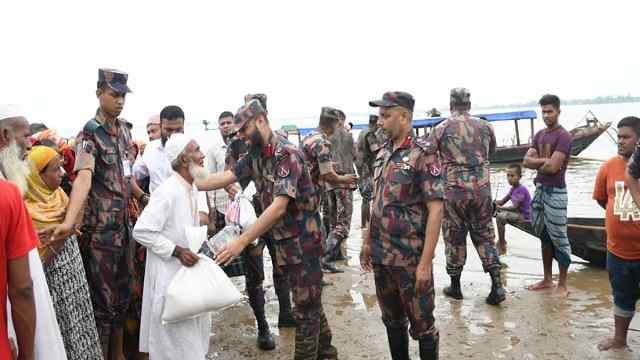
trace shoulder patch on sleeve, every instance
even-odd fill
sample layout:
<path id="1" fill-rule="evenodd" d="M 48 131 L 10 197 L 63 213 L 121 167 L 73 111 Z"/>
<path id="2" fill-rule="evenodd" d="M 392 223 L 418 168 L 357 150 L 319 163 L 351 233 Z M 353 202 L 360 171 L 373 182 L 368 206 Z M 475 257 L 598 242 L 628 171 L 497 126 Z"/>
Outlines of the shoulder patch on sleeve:
<path id="1" fill-rule="evenodd" d="M 435 154 L 437 150 L 437 146 L 434 144 L 432 140 L 425 137 L 419 137 L 415 139 L 415 143 L 417 147 L 427 154 Z"/>

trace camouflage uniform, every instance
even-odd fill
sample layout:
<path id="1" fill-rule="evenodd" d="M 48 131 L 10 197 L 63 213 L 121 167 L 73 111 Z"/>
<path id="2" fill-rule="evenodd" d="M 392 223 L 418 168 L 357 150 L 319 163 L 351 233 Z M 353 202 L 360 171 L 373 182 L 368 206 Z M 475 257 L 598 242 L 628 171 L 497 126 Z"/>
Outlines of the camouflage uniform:
<path id="1" fill-rule="evenodd" d="M 326 190 L 326 186 L 324 182 L 320 180 L 320 177 L 329 173 L 333 170 L 333 166 L 331 150 L 331 144 L 326 135 L 318 131 L 313 131 L 304 137 L 300 143 L 300 149 L 304 156 L 306 166 L 308 167 L 314 184 L 318 189 L 321 195 L 321 204 L 324 239 L 336 222 L 333 217 L 330 210 L 331 206 L 331 199 Z M 328 113 L 330 108 L 323 108 L 321 116 L 326 113 Z M 327 244 L 324 244 L 324 248 L 327 249 Z"/>
<path id="2" fill-rule="evenodd" d="M 257 319 L 264 314 L 265 298 L 263 284 L 265 278 L 264 269 L 263 252 L 266 245 L 272 260 L 273 266 L 272 273 L 275 293 L 278 299 L 280 312 L 279 313 L 281 317 L 291 312 L 290 291 L 289 281 L 283 271 L 283 267 L 277 262 L 275 249 L 272 238 L 269 233 L 265 233 L 261 238 L 257 246 L 250 246 L 244 250 L 242 255 L 244 263 L 246 288 L 250 304 Z M 230 142 L 227 148 L 225 160 L 225 170 L 229 170 L 234 171 L 239 160 L 248 154 L 248 149 L 245 142 L 238 138 L 234 138 Z M 253 203 L 258 217 L 261 213 L 263 208 L 256 193 Z M 243 189 L 249 184 L 250 179 L 241 179 L 240 184 Z"/>
<path id="3" fill-rule="evenodd" d="M 495 150 L 496 141 L 492 126 L 487 121 L 470 116 L 467 112 L 453 112 L 450 117 L 438 125 L 430 135 L 433 141 L 438 146 L 441 157 L 446 185 L 444 208 L 443 233 L 446 249 L 447 273 L 452 276 L 460 276 L 466 260 L 466 238 L 468 232 L 479 255 L 485 272 L 490 272 L 491 269 L 500 268 L 495 245 L 495 236 L 492 218 L 492 204 L 490 184 L 489 154 Z"/>
<path id="4" fill-rule="evenodd" d="M 329 199 L 329 215 L 332 220 L 332 225 L 327 237 L 326 252 L 329 258 L 333 258 L 341 253 L 341 246 L 346 244 L 346 240 L 349 235 L 353 210 L 353 189 L 350 185 L 342 184 L 335 185 L 327 184 L 328 195 Z M 332 152 L 337 175 L 355 174 L 354 164 L 355 148 L 352 135 L 343 128 L 339 127 L 329 140 L 332 147 Z"/>
<path id="5" fill-rule="evenodd" d="M 406 327 L 407 315 L 411 322 L 411 334 L 415 339 L 437 335 L 433 316 L 434 302 L 432 281 L 427 293 L 414 296 L 415 272 L 423 251 L 428 212 L 425 203 L 431 200 L 439 200 L 443 198 L 443 186 L 435 146 L 425 140 L 410 137 L 397 149 L 393 152 L 392 143 L 387 143 L 380 151 L 375 161 L 374 170 L 374 191 L 370 226 L 372 262 L 375 266 L 376 289 L 383 316 L 383 321 L 387 327 Z"/>
<path id="6" fill-rule="evenodd" d="M 107 124 L 99 109 L 95 117 L 87 123 L 77 137 L 77 156 L 74 171 L 90 170 L 92 174 L 92 186 L 87 198 L 79 242 L 84 264 L 98 330 L 104 348 L 108 349 L 112 331 L 122 329 L 131 296 L 131 286 L 133 262 L 132 243 L 132 231 L 128 211 L 128 205 L 131 194 L 131 165 L 128 160 L 128 154 L 132 149 L 131 135 L 124 123 L 117 119 L 113 125 Z M 108 72 L 100 70 L 100 78 L 108 82 L 115 81 L 126 84 L 126 74 Z"/>
<path id="7" fill-rule="evenodd" d="M 416 293 L 416 271 L 424 249 L 428 216 L 427 203 L 434 200 L 439 201 L 443 198 L 443 182 L 441 178 L 441 169 L 435 146 L 424 139 L 408 136 L 402 144 L 394 151 L 392 142 L 385 143 L 378 153 L 374 165 L 374 186 L 371 212 L 370 233 L 371 261 L 374 266 L 377 299 L 381 309 L 383 322 L 387 329 L 392 353 L 409 349 L 394 349 L 393 337 L 406 332 L 407 321 L 411 324 L 410 335 L 424 345 L 435 344 L 437 354 L 438 331 L 434 324 L 434 285 L 432 280 L 428 283 L 426 292 Z M 387 93 L 384 97 L 385 102 L 371 102 L 372 106 L 382 106 L 398 102 L 413 110 L 413 98 L 407 93 Z"/>
<path id="8" fill-rule="evenodd" d="M 363 224 L 368 224 L 370 203 L 373 195 L 373 166 L 377 153 L 380 149 L 381 145 L 376 136 L 375 127 L 372 127 L 372 121 L 377 121 L 378 117 L 372 114 L 369 121 L 370 127 L 362 131 L 359 135 L 357 143 L 356 160 L 357 158 L 357 166 L 360 179 L 359 186 L 362 199 L 361 207 Z"/>
<path id="9" fill-rule="evenodd" d="M 320 257 L 322 253 L 322 236 L 320 215 L 318 211 L 320 200 L 318 191 L 304 162 L 303 156 L 299 149 L 284 138 L 275 135 L 261 152 L 251 151 L 237 162 L 234 174 L 238 180 L 253 180 L 257 191 L 259 203 L 265 208 L 269 206 L 277 196 L 286 196 L 290 199 L 286 213 L 270 230 L 274 248 L 276 262 L 288 277 L 292 288 L 297 324 L 296 332 L 295 359 L 337 359 L 337 351 L 331 344 L 332 335 L 325 317 L 321 300 L 322 290 L 321 286 L 322 274 L 320 266 Z M 258 101 L 253 100 L 239 109 L 234 119 L 234 125 L 239 129 L 249 120 L 266 113 Z"/>

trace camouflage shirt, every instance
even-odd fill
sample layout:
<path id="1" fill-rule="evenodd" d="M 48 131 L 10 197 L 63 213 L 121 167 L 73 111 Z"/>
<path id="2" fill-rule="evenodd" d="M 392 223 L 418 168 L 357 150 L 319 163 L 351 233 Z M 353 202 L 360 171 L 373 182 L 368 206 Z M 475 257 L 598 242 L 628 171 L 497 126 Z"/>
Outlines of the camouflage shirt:
<path id="1" fill-rule="evenodd" d="M 369 178 L 373 176 L 373 165 L 377 154 L 380 149 L 381 145 L 375 131 L 371 128 L 366 128 L 359 135 L 357 143 L 357 157 L 359 165 L 359 174 L 361 178 Z"/>
<path id="2" fill-rule="evenodd" d="M 320 189 L 320 176 L 328 173 L 332 170 L 333 162 L 332 164 L 331 144 L 323 133 L 313 131 L 304 138 L 300 144 L 300 148 L 310 172 L 314 185 Z"/>
<path id="3" fill-rule="evenodd" d="M 95 117 L 87 123 L 77 137 L 76 161 L 74 171 L 87 170 L 92 171 L 92 184 L 84 211 L 84 218 L 81 230 L 90 242 L 100 246 L 115 247 L 120 247 L 126 244 L 131 234 L 131 227 L 128 214 L 128 205 L 131 194 L 131 164 L 128 159 L 128 155 L 133 149 L 132 137 L 128 129 L 121 120 L 117 120 L 113 125 L 107 124 L 99 110 Z"/>
<path id="4" fill-rule="evenodd" d="M 409 136 L 401 146 L 393 151 L 393 142 L 386 143 L 377 155 L 374 166 L 374 193 L 372 203 L 370 228 L 373 263 L 391 266 L 417 266 L 423 251 L 428 214 L 426 203 L 432 200 L 439 200 L 443 198 L 443 181 L 441 175 L 441 169 L 435 146 L 427 140 Z"/>
<path id="5" fill-rule="evenodd" d="M 495 151 L 496 141 L 493 128 L 487 121 L 470 116 L 468 113 L 454 112 L 452 116 L 437 125 L 430 135 L 430 140 L 437 145 L 442 163 L 447 193 L 452 195 L 461 193 L 465 196 L 473 196 L 473 193 L 490 188 L 489 155 Z"/>
<path id="6" fill-rule="evenodd" d="M 352 134 L 339 126 L 329 139 L 331 146 L 332 159 L 335 165 L 336 173 L 340 175 L 351 174 L 355 174 L 354 162 L 355 156 L 355 147 Z M 330 184 L 326 184 L 329 190 L 337 188 L 350 188 L 350 185 L 346 184 Z"/>
<path id="7" fill-rule="evenodd" d="M 319 208 L 320 199 L 319 194 L 304 163 L 303 155 L 298 148 L 282 137 L 276 135 L 272 153 L 250 153 L 238 161 L 235 170 L 235 175 L 239 181 L 244 180 L 253 180 L 255 184 L 260 203 L 265 210 L 277 196 L 286 196 L 290 198 L 287 210 L 284 216 L 271 228 L 270 233 L 276 247 L 276 263 L 281 264 L 300 264 L 306 256 L 318 257 L 323 253 Z"/>

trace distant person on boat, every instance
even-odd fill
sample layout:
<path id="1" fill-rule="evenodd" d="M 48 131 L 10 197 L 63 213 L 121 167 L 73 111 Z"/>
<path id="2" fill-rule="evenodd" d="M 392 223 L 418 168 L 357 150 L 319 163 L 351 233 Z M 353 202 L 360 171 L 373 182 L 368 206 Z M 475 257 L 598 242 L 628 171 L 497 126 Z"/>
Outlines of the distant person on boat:
<path id="1" fill-rule="evenodd" d="M 472 241 L 482 262 L 484 271 L 490 274 L 492 283 L 491 290 L 486 300 L 488 304 L 497 305 L 505 300 L 506 294 L 501 282 L 500 265 L 495 244 L 495 234 L 492 215 L 493 208 L 490 179 L 489 157 L 496 149 L 496 140 L 493 128 L 488 122 L 472 116 L 468 113 L 471 106 L 469 89 L 455 88 L 450 91 L 450 102 L 451 116 L 436 126 L 429 136 L 432 142 L 437 145 L 443 164 L 443 176 L 446 183 L 445 192 L 443 230 L 446 254 L 447 272 L 451 278 L 451 284 L 443 290 L 445 295 L 458 300 L 463 298 L 460 282 L 461 274 L 466 261 L 467 236 L 470 232 Z"/>
<path id="2" fill-rule="evenodd" d="M 623 348 L 627 345 L 627 334 L 629 326 L 636 310 L 636 303 L 640 298 L 638 287 L 640 280 L 640 217 L 640 211 L 632 199 L 625 180 L 625 170 L 640 136 L 640 118 L 631 116 L 623 118 L 618 124 L 618 154 L 601 165 L 597 175 L 593 194 L 593 198 L 606 210 L 605 221 L 607 237 L 607 264 L 614 302 L 614 317 L 615 329 L 614 336 L 603 341 L 598 346 L 600 350 L 605 350 Z"/>
<path id="3" fill-rule="evenodd" d="M 568 293 L 566 282 L 568 269 L 571 262 L 571 249 L 567 234 L 567 194 L 565 178 L 565 174 L 571 151 L 572 136 L 559 124 L 560 108 L 560 99 L 555 95 L 547 94 L 542 97 L 539 102 L 546 127 L 535 134 L 531 147 L 527 152 L 522 164 L 527 168 L 537 170 L 537 175 L 534 181 L 536 188 L 532 206 L 532 227 L 535 234 L 541 239 L 544 276 L 543 280 L 529 286 L 528 290 L 540 290 L 553 287 L 552 272 L 552 261 L 554 257 L 558 261 L 560 273 L 555 294 L 566 297 Z"/>
<path id="4" fill-rule="evenodd" d="M 434 107 L 429 112 L 430 117 L 440 117 L 441 115 L 441 114 L 438 110 L 438 109 Z"/>
<path id="5" fill-rule="evenodd" d="M 498 232 L 498 247 L 499 255 L 506 255 L 507 249 L 507 245 L 505 237 L 505 230 L 506 224 L 517 222 L 520 223 L 531 223 L 531 206 L 532 200 L 529 192 L 526 187 L 519 183 L 522 175 L 522 168 L 520 164 L 510 164 L 507 169 L 507 178 L 508 182 L 511 186 L 509 193 L 502 199 L 495 201 L 497 209 L 496 220 Z M 511 200 L 511 206 L 504 205 Z"/>

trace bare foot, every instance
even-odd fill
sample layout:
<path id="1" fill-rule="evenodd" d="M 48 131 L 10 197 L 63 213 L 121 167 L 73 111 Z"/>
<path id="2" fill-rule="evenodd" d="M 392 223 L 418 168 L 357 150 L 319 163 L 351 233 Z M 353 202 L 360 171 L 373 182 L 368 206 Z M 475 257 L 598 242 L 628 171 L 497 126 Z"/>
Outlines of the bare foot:
<path id="1" fill-rule="evenodd" d="M 617 349 L 621 349 L 626 347 L 626 341 L 621 341 L 615 338 L 615 337 L 613 338 L 609 338 L 603 341 L 598 344 L 598 349 L 601 351 L 613 350 Z"/>
<path id="2" fill-rule="evenodd" d="M 563 298 L 567 298 L 569 294 L 569 292 L 566 286 L 562 286 L 558 285 L 556 289 L 554 290 L 553 295 L 555 297 Z"/>
<path id="3" fill-rule="evenodd" d="M 554 284 L 552 280 L 542 280 L 538 282 L 527 286 L 527 290 L 534 291 L 536 291 L 551 288 L 555 285 Z"/>

